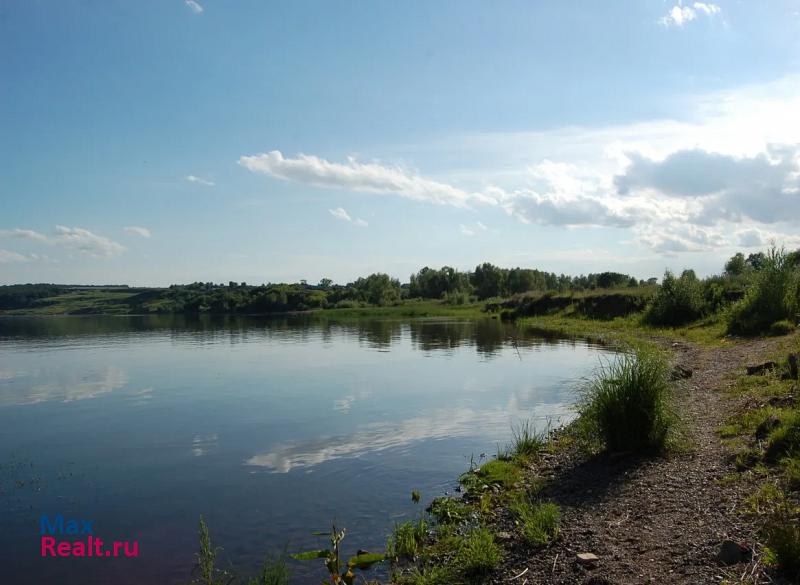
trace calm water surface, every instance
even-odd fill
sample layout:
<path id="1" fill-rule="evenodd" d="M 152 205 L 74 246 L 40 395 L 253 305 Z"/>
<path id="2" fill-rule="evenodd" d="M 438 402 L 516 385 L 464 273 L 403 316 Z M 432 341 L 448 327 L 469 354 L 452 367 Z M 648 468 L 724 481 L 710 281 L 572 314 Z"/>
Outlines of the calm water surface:
<path id="1" fill-rule="evenodd" d="M 347 548 L 381 549 L 393 524 L 420 512 L 410 501 L 411 489 L 421 490 L 424 501 L 454 489 L 456 477 L 468 467 L 470 457 L 496 453 L 498 444 L 508 442 L 510 423 L 533 416 L 540 425 L 568 421 L 576 382 L 595 366 L 601 349 L 581 343 L 527 337 L 497 320 L 369 320 L 337 322 L 298 318 L 276 320 L 248 318 L 194 320 L 172 317 L 57 317 L 53 318 L 0 318 L 0 566 L 7 582 L 18 584 L 65 583 L 97 584 L 188 583 L 197 549 L 197 522 L 203 514 L 224 557 L 242 572 L 254 571 L 265 552 L 317 548 L 322 543 L 309 532 L 326 529 L 333 518 L 348 529 Z M 41 558 L 38 519 L 43 514 L 92 520 L 95 535 L 104 540 L 139 541 L 139 558 Z M 317 582 L 317 563 L 294 565 L 296 583 Z"/>

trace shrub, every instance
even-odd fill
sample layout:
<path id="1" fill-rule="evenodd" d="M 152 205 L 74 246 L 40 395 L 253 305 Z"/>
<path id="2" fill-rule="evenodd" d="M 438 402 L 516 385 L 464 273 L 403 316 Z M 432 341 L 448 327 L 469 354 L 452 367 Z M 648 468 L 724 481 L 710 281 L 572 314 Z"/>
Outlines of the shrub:
<path id="1" fill-rule="evenodd" d="M 579 410 L 590 432 L 594 433 L 605 442 L 606 448 L 612 450 L 631 450 L 664 449 L 674 417 L 670 410 L 669 401 L 671 388 L 667 363 L 663 356 L 654 349 L 638 348 L 603 364 L 585 389 L 584 398 Z"/>
<path id="2" fill-rule="evenodd" d="M 558 537 L 560 521 L 560 509 L 555 503 L 545 503 L 533 504 L 526 502 L 518 502 L 510 506 L 511 511 L 516 515 L 520 523 L 523 536 L 527 544 L 535 547 L 544 546 L 552 542 Z"/>
<path id="3" fill-rule="evenodd" d="M 666 271 L 662 282 L 644 316 L 645 322 L 654 325 L 678 326 L 699 319 L 705 313 L 705 304 L 702 285 L 692 270 L 685 270 L 678 279 L 670 271 Z"/>
<path id="4" fill-rule="evenodd" d="M 795 313 L 798 308 L 798 286 L 800 282 L 797 269 L 784 249 L 773 248 L 764 257 L 761 268 L 756 274 L 754 283 L 747 291 L 743 299 L 733 306 L 729 315 L 728 328 L 731 333 L 750 335 L 764 332 L 775 322 L 794 318 Z"/>
<path id="5" fill-rule="evenodd" d="M 795 330 L 795 325 L 790 321 L 785 319 L 783 320 L 777 321 L 771 324 L 769 328 L 769 334 L 775 336 L 786 335 L 790 333 Z"/>
<path id="6" fill-rule="evenodd" d="M 502 559 L 502 552 L 495 542 L 494 537 L 487 529 L 481 527 L 473 530 L 465 536 L 462 546 L 457 555 L 457 562 L 468 575 L 484 575 L 496 567 Z"/>
<path id="7" fill-rule="evenodd" d="M 444 293 L 442 297 L 445 303 L 451 305 L 465 305 L 471 303 L 471 297 L 468 291 L 460 290 L 457 290 Z"/>

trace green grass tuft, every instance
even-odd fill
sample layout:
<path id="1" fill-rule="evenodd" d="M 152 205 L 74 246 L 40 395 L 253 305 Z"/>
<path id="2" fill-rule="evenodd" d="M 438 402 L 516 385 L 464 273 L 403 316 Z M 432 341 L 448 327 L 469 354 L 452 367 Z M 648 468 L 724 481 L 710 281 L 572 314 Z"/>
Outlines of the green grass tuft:
<path id="1" fill-rule="evenodd" d="M 523 536 L 527 544 L 534 547 L 546 546 L 555 540 L 558 536 L 560 528 L 560 509 L 555 503 L 532 503 L 521 501 L 511 505 L 510 509 L 518 518 Z"/>
<path id="2" fill-rule="evenodd" d="M 396 525 L 392 534 L 388 539 L 386 549 L 388 558 L 402 558 L 413 560 L 417 557 L 423 546 L 428 535 L 428 523 L 423 517 L 414 522 L 409 521 L 402 523 Z"/>
<path id="3" fill-rule="evenodd" d="M 586 389 L 580 413 L 588 429 L 598 435 L 604 442 L 607 449 L 614 451 L 638 451 L 655 449 L 662 450 L 667 446 L 667 440 L 676 420 L 669 403 L 671 391 L 667 362 L 657 350 L 640 347 L 631 352 L 622 354 L 615 359 L 602 365 Z"/>
<path id="4" fill-rule="evenodd" d="M 462 546 L 457 555 L 457 562 L 466 574 L 474 576 L 485 575 L 499 565 L 502 559 L 502 551 L 496 543 L 493 535 L 484 527 L 474 529 L 465 536 Z"/>
<path id="5" fill-rule="evenodd" d="M 512 440 L 511 449 L 514 456 L 522 458 L 530 458 L 535 456 L 541 451 L 545 444 L 546 440 L 546 432 L 536 431 L 533 421 L 529 420 L 525 420 L 511 426 Z"/>

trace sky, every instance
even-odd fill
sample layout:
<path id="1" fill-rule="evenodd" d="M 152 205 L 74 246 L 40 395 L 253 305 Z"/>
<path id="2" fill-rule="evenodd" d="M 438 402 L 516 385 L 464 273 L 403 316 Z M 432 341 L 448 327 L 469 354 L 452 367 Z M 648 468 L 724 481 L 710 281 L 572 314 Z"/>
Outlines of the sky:
<path id="1" fill-rule="evenodd" d="M 701 275 L 717 273 L 734 252 L 754 253 L 772 244 L 800 247 L 800 0 L 696 2 L 665 0 L 490 2 L 474 0 L 351 1 L 193 0 L 106 1 L 6 0 L 0 8 L 0 284 L 27 282 L 154 285 L 200 281 L 262 283 L 330 278 L 342 284 L 372 272 L 386 272 L 404 281 L 423 266 L 471 269 L 483 261 L 574 274 L 614 270 L 645 278 L 691 266 Z"/>

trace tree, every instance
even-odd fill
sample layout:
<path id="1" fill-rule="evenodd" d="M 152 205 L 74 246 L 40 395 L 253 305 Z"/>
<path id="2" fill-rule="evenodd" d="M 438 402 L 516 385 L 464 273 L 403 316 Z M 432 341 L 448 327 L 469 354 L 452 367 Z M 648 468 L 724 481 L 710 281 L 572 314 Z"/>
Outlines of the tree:
<path id="1" fill-rule="evenodd" d="M 325 290 L 329 289 L 333 283 L 332 279 L 328 278 L 322 278 L 319 282 L 319 287 Z"/>
<path id="2" fill-rule="evenodd" d="M 757 252 L 759 253 L 750 254 L 745 261 L 748 266 L 757 271 L 762 269 L 766 261 L 766 255 L 762 252 Z"/>
<path id="3" fill-rule="evenodd" d="M 504 295 L 506 288 L 506 271 L 489 263 L 484 263 L 476 267 L 475 271 L 472 276 L 472 283 L 476 290 L 477 296 L 481 299 Z"/>
<path id="4" fill-rule="evenodd" d="M 746 261 L 744 255 L 740 252 L 738 252 L 725 263 L 725 273 L 730 276 L 737 276 L 744 273 L 746 266 Z"/>

